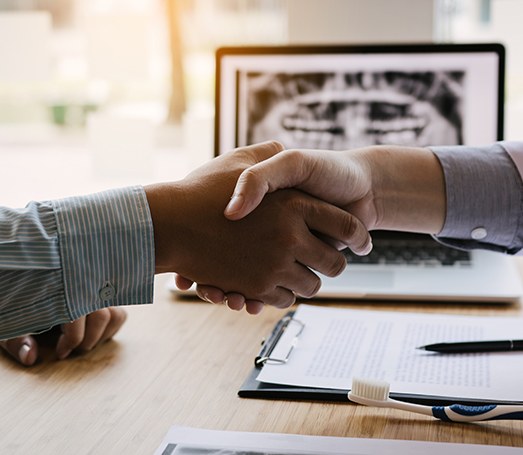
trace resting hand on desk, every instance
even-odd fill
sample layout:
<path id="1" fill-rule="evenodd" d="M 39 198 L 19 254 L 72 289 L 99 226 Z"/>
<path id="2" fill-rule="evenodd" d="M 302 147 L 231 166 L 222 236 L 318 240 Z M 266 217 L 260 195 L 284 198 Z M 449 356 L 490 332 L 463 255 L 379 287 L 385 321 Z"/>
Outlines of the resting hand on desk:
<path id="1" fill-rule="evenodd" d="M 268 195 L 250 215 L 239 221 L 225 219 L 223 213 L 238 178 L 244 169 L 271 157 L 281 150 L 281 145 L 273 142 L 243 148 L 218 157 L 195 171 L 180 182 L 145 187 L 154 225 L 157 272 L 174 271 L 179 275 L 177 285 L 183 289 L 194 282 L 204 285 L 211 285 L 226 291 L 230 308 L 240 309 L 245 303 L 250 314 L 259 312 L 263 303 L 283 308 L 294 303 L 296 295 L 310 297 L 318 291 L 322 281 L 312 270 L 335 277 L 344 270 L 346 263 L 344 255 L 328 242 L 313 234 L 311 230 L 320 233 L 326 237 L 354 245 L 355 249 L 365 248 L 370 238 L 366 229 L 354 216 L 334 206 L 297 190 L 287 190 Z M 200 295 L 214 302 L 212 296 Z"/>
<path id="2" fill-rule="evenodd" d="M 70 323 L 60 325 L 61 333 L 55 341 L 53 337 L 46 341 L 47 334 L 22 336 L 8 340 L 0 341 L 0 347 L 12 356 L 18 362 L 26 366 L 31 366 L 36 363 L 41 345 L 50 342 L 56 342 L 56 346 L 51 346 L 55 351 L 57 359 L 64 360 L 73 352 L 87 352 L 104 342 L 112 338 L 118 331 L 126 320 L 126 313 L 124 309 L 115 307 L 110 307 L 96 311 Z"/>

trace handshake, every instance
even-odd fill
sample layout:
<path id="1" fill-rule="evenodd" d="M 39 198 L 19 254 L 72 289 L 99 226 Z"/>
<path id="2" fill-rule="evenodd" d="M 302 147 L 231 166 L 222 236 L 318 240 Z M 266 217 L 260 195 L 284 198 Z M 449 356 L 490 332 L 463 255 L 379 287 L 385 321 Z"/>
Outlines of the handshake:
<path id="1" fill-rule="evenodd" d="M 367 191 L 363 188 L 352 188 L 352 196 L 342 196 L 342 181 L 337 182 L 332 179 L 331 169 L 324 169 L 325 176 L 312 174 L 314 154 L 301 152 L 285 151 L 278 142 L 268 142 L 238 149 L 217 158 L 201 167 L 177 184 L 162 184 L 145 188 L 154 224 L 156 272 L 173 271 L 177 273 L 176 282 L 179 288 L 186 289 L 196 282 L 198 295 L 203 299 L 215 303 L 224 302 L 232 309 L 240 310 L 245 306 L 249 313 L 258 313 L 265 304 L 282 308 L 290 306 L 297 296 L 312 297 L 320 289 L 321 281 L 316 272 L 333 277 L 339 275 L 346 267 L 346 258 L 337 248 L 347 246 L 359 254 L 367 254 L 372 248 L 371 239 L 365 224 L 349 211 L 348 199 L 358 200 Z M 345 181 L 366 180 L 357 174 L 364 172 L 355 166 L 348 171 L 353 175 L 339 176 Z M 341 163 L 331 162 L 332 171 Z M 332 159 L 340 157 L 333 153 Z"/>
<path id="2" fill-rule="evenodd" d="M 284 150 L 278 142 L 268 142 L 234 150 L 207 163 L 177 184 L 163 184 L 145 188 L 155 227 L 156 272 L 173 271 L 177 273 L 176 282 L 179 288 L 186 289 L 196 282 L 198 295 L 205 300 L 216 303 L 225 302 L 231 309 L 240 310 L 245 306 L 249 313 L 256 314 L 267 304 L 282 308 L 292 305 L 296 296 L 313 297 L 320 289 L 321 281 L 315 271 L 331 277 L 339 275 L 346 266 L 346 260 L 340 249 L 347 247 L 360 256 L 368 254 L 372 248 L 370 229 L 398 229 L 437 233 L 443 225 L 445 203 L 443 175 L 436 157 L 427 149 L 376 147 L 341 152 L 318 150 Z"/>
<path id="3" fill-rule="evenodd" d="M 137 254 L 151 259 L 142 275 L 151 289 L 153 266 L 155 273 L 175 272 L 177 287 L 187 289 L 196 282 L 198 295 L 209 302 L 226 303 L 233 310 L 245 309 L 252 314 L 259 313 L 265 304 L 283 308 L 293 305 L 297 296 L 313 297 L 321 287 L 320 273 L 330 277 L 338 276 L 346 268 L 346 258 L 339 250 L 347 247 L 360 256 L 367 254 L 373 249 L 369 231 L 376 229 L 404 230 L 438 234 L 444 223 L 446 205 L 443 171 L 436 156 L 429 149 L 385 146 L 377 146 L 340 152 L 320 150 L 286 150 L 277 142 L 267 142 L 234 150 L 208 162 L 180 181 L 150 185 L 138 190 L 149 230 L 155 234 L 145 239 L 131 232 L 138 245 L 150 248 Z M 87 351 L 114 335 L 126 319 L 121 305 L 147 302 L 128 299 L 125 292 L 109 288 L 117 297 L 112 305 L 105 301 L 90 305 L 90 299 L 99 300 L 98 296 L 76 294 L 81 302 L 65 301 L 74 317 L 39 321 L 39 325 L 21 322 L 17 331 L 3 332 L 0 318 L 0 341 L 1 346 L 23 364 L 30 365 L 36 361 L 38 345 L 34 337 L 18 335 L 61 323 L 61 332 L 56 345 L 57 358 L 65 358 L 74 350 Z M 143 258 L 129 257 L 128 250 L 122 249 L 108 255 L 113 268 L 138 267 Z M 98 228 L 100 236 L 111 235 L 115 242 L 120 243 L 118 219 L 107 218 Z M 76 289 L 93 288 L 94 280 L 77 271 L 68 274 L 64 264 L 64 274 L 84 279 L 84 286 L 68 283 Z M 91 267 L 88 261 L 103 255 L 91 252 L 78 258 L 87 271 L 107 267 L 104 263 Z M 0 304 L 13 314 L 19 314 L 18 304 L 0 296 Z M 82 208 L 87 206 L 88 199 L 77 198 Z M 152 260 L 152 240 L 154 240 L 154 265 Z M 82 234 L 82 238 L 92 233 L 88 230 Z"/>

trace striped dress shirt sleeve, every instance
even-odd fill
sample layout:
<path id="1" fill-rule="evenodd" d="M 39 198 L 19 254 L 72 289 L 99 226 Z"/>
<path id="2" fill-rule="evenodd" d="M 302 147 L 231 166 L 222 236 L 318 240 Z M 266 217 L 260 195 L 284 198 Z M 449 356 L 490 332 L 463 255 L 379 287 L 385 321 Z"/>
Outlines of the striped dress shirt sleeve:
<path id="1" fill-rule="evenodd" d="M 69 322 L 94 311 L 110 306 L 151 303 L 153 299 L 154 267 L 154 243 L 152 222 L 144 190 L 141 186 L 117 189 L 89 195 L 42 202 L 32 202 L 22 209 L 0 208 L 0 340 L 30 333 L 37 333 L 59 324 Z"/>

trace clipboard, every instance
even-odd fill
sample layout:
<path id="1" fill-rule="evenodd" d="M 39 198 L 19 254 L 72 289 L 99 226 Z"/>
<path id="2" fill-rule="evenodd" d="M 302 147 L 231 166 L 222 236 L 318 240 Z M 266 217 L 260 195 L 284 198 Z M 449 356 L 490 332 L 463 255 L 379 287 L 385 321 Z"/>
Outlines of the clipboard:
<path id="1" fill-rule="evenodd" d="M 352 404 L 347 398 L 348 390 L 308 387 L 302 387 L 260 382 L 256 378 L 265 364 L 269 362 L 278 363 L 286 363 L 292 354 L 295 342 L 305 327 L 302 322 L 294 318 L 295 311 L 291 311 L 278 321 L 270 334 L 262 343 L 261 349 L 254 359 L 254 367 L 245 380 L 238 391 L 238 396 L 242 398 L 249 398 L 260 399 L 335 402 Z M 399 393 L 390 392 L 390 398 L 407 402 L 431 406 L 437 405 L 446 406 L 453 404 L 460 404 L 480 406 L 490 404 L 523 405 L 522 401 L 476 400 L 465 398 L 448 397 L 436 395 L 426 395 Z M 298 324 L 301 328 L 286 350 L 286 357 L 272 357 L 273 352 L 284 332 L 293 324 Z"/>

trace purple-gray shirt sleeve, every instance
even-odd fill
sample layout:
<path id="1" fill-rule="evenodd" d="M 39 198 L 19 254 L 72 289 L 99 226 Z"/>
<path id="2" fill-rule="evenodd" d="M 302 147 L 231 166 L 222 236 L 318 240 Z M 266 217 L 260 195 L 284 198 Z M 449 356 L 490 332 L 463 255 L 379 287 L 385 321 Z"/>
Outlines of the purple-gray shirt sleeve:
<path id="1" fill-rule="evenodd" d="M 485 147 L 451 146 L 429 147 L 440 161 L 444 174 L 446 190 L 447 210 L 445 222 L 441 231 L 434 237 L 440 242 L 453 247 L 465 249 L 482 248 L 512 254 L 518 253 L 523 247 L 523 185 L 521 176 L 511 156 L 507 151 L 507 145 L 523 150 L 523 143 L 505 143 L 501 142 Z"/>

